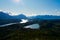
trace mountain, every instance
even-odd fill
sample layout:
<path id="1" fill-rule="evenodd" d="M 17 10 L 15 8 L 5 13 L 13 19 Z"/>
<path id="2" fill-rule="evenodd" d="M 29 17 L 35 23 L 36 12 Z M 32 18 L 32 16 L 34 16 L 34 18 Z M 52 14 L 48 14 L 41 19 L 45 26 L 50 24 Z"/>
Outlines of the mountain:
<path id="1" fill-rule="evenodd" d="M 60 16 L 56 16 L 48 15 L 39 15 L 35 16 L 32 16 L 31 19 L 38 19 L 49 20 L 56 19 L 60 19 Z"/>
<path id="2" fill-rule="evenodd" d="M 6 13 L 2 12 L 0 12 L 0 19 L 10 19 L 12 17 Z"/>
<path id="3" fill-rule="evenodd" d="M 10 16 L 8 13 L 0 12 L 0 19 L 26 19 L 27 17 L 26 16 L 22 14 L 15 16 Z"/>
<path id="4" fill-rule="evenodd" d="M 19 19 L 27 19 L 27 17 L 23 14 L 19 14 L 21 15 L 13 16 L 12 17 L 12 18 Z"/>
<path id="5" fill-rule="evenodd" d="M 27 19 L 28 18 L 24 15 L 23 14 L 15 16 L 10 16 L 8 13 L 0 12 L 0 25 L 11 23 L 13 23 L 20 22 L 22 18 L 23 19 Z"/>

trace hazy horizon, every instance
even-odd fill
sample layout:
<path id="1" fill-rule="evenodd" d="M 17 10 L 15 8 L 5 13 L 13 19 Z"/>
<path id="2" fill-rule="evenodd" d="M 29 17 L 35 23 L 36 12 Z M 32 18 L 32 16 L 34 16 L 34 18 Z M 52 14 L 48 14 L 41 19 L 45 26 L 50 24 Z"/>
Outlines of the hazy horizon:
<path id="1" fill-rule="evenodd" d="M 3 11 L 10 12 L 11 15 L 16 15 L 23 14 L 28 16 L 39 15 L 59 15 L 60 17 L 60 0 L 0 0 L 0 11 Z"/>

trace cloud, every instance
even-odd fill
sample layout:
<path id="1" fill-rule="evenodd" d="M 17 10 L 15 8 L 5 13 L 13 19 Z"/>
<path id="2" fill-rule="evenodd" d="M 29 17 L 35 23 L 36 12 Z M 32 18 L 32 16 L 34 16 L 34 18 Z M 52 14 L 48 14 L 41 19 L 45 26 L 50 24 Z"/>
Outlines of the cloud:
<path id="1" fill-rule="evenodd" d="M 17 11 L 13 10 L 9 9 L 11 10 L 0 10 L 0 11 L 7 12 L 8 12 L 9 15 L 13 16 L 21 14 L 21 13 L 27 16 L 31 16 L 42 15 L 51 15 L 56 16 L 60 16 L 60 10 L 56 9 L 45 11 L 47 10 L 41 11 L 34 11 L 30 10 L 32 11 L 22 10 L 18 11 L 17 9 Z"/>

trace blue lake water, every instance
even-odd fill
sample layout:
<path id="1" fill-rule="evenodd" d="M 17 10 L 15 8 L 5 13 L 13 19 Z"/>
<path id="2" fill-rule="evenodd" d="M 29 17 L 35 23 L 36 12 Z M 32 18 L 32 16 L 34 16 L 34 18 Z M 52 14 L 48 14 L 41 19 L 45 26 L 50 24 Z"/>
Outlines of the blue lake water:
<path id="1" fill-rule="evenodd" d="M 39 24 L 34 24 L 32 25 L 27 26 L 23 27 L 26 28 L 37 29 L 40 27 Z"/>
<path id="2" fill-rule="evenodd" d="M 37 29 L 40 27 L 39 24 L 33 24 L 31 25 L 26 26 L 23 28 L 26 28 Z M 0 27 L 4 27 L 15 24 L 17 23 L 9 23 L 11 24 L 0 25 Z"/>

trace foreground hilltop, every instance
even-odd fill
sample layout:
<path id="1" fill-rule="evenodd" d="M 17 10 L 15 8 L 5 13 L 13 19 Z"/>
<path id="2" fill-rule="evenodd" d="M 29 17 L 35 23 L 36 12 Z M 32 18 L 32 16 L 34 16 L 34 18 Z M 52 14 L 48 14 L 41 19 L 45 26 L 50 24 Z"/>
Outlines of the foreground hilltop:
<path id="1" fill-rule="evenodd" d="M 3 40 L 18 40 L 16 39 L 21 40 L 36 40 L 34 39 L 42 40 L 40 39 L 45 40 L 43 39 L 48 40 L 56 40 L 54 39 L 59 40 L 60 38 L 60 21 L 59 23 L 60 20 L 48 20 L 50 21 L 46 20 L 40 21 L 42 20 L 38 21 L 40 20 L 34 20 L 32 21 L 31 21 L 28 23 L 29 22 L 25 23 L 19 24 L 21 23 L 17 24 L 13 24 L 5 27 L 1 27 L 0 30 L 0 39 Z M 22 28 L 25 26 L 31 24 L 31 23 L 35 24 L 36 23 L 41 26 L 40 27 L 39 29 L 34 29 L 26 28 Z"/>

